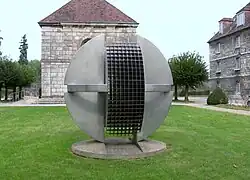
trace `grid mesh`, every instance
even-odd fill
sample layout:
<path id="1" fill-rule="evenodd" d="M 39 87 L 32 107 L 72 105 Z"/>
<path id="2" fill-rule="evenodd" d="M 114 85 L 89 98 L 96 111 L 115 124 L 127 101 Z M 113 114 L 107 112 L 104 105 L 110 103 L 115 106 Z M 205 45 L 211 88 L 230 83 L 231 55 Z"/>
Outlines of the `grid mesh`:
<path id="1" fill-rule="evenodd" d="M 145 90 L 144 69 L 142 53 L 140 47 L 136 44 L 113 44 L 106 47 L 107 72 L 108 94 L 108 106 L 106 124 L 106 129 L 107 133 L 115 135 L 131 135 L 135 133 L 140 132 L 142 125 L 144 112 Z"/>

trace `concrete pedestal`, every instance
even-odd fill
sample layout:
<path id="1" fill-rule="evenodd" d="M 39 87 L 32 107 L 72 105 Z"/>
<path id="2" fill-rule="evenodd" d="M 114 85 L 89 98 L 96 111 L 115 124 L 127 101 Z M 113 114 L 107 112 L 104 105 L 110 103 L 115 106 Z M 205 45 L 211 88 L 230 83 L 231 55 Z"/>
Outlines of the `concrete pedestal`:
<path id="1" fill-rule="evenodd" d="M 158 141 L 150 140 L 142 141 L 138 143 L 143 151 L 143 152 L 135 145 L 130 143 L 132 142 L 131 141 L 124 139 L 107 139 L 105 143 L 101 143 L 93 140 L 84 141 L 73 144 L 71 149 L 73 153 L 79 156 L 95 158 L 100 159 L 131 159 L 142 158 L 155 155 L 159 153 L 164 152 L 167 148 L 166 144 Z"/>

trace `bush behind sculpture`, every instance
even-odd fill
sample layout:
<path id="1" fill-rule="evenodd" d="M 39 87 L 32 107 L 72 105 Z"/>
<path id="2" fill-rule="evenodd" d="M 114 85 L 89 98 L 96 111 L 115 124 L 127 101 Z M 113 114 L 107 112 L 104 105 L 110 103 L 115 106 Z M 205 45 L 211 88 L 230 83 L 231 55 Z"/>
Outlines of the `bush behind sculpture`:
<path id="1" fill-rule="evenodd" d="M 213 105 L 224 104 L 228 104 L 228 98 L 226 94 L 225 94 L 221 88 L 217 87 L 208 97 L 207 102 L 208 105 Z"/>

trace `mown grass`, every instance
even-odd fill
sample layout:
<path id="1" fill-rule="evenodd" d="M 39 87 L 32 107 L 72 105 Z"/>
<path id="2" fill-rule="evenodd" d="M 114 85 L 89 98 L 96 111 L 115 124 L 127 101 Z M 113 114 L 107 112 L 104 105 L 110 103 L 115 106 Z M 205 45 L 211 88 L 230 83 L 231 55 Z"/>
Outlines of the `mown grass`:
<path id="1" fill-rule="evenodd" d="M 97 180 L 166 180 L 170 179 L 179 180 L 186 180 L 195 179 L 199 180 L 210 179 L 227 179 L 232 180 L 243 179 L 250 180 L 250 145 L 249 141 L 250 133 L 250 120 L 248 116 L 243 116 L 206 110 L 180 106 L 173 106 L 170 111 L 169 115 L 164 123 L 151 138 L 171 144 L 172 150 L 153 157 L 137 160 L 99 160 L 83 158 L 72 155 L 70 148 L 72 143 L 89 138 L 82 133 L 72 121 L 65 107 L 50 107 L 0 108 L 0 180 L 37 179 L 54 179 L 67 180 L 72 179 Z"/>

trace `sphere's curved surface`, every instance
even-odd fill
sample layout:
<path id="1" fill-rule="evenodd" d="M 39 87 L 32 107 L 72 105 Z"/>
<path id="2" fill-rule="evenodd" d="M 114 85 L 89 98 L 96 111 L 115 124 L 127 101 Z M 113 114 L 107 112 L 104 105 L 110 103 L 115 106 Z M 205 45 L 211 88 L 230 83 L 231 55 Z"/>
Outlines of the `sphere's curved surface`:
<path id="1" fill-rule="evenodd" d="M 172 85 L 173 83 L 172 74 L 168 63 L 163 55 L 157 47 L 148 40 L 142 37 L 138 36 L 138 42 L 142 50 L 144 62 L 145 80 L 145 84 L 167 84 Z M 165 93 L 159 92 L 146 92 L 144 116 L 142 131 L 139 135 L 142 140 L 153 134 L 157 128 L 158 129 L 165 119 L 169 111 L 170 106 L 172 102 L 173 94 L 172 92 Z"/>
<path id="2" fill-rule="evenodd" d="M 104 84 L 104 45 L 105 39 L 104 35 L 101 35 L 89 41 L 79 49 L 75 56 L 72 60 L 67 70 L 65 78 L 65 85 L 84 84 Z M 73 119 L 80 129 L 96 140 L 103 142 L 104 140 L 104 107 L 99 105 L 104 104 L 104 97 L 100 96 L 95 92 L 78 92 L 73 94 L 69 93 L 65 93 L 65 100 L 69 111 Z"/>
<path id="3" fill-rule="evenodd" d="M 90 40 L 80 48 L 71 62 L 66 73 L 65 80 L 65 85 L 107 85 L 107 69 L 106 62 L 107 58 L 106 49 L 107 45 L 105 41 L 105 35 L 100 35 Z M 80 128 L 82 130 L 94 139 L 103 142 L 105 141 L 104 130 L 106 126 L 107 120 L 108 105 L 107 104 L 108 92 L 79 92 L 69 93 L 65 93 L 65 100 L 69 111 L 74 121 Z M 167 85 L 171 86 L 173 83 L 172 74 L 167 61 L 159 49 L 148 40 L 137 35 L 137 43 L 139 46 L 140 51 L 142 55 L 144 71 L 144 76 L 143 80 L 146 88 L 149 85 Z M 144 106 L 144 111 L 142 124 L 140 133 L 137 132 L 138 140 L 146 139 L 149 136 L 162 124 L 169 111 L 170 106 L 172 102 L 173 94 L 170 90 L 165 92 L 158 91 L 153 91 L 147 92 L 147 88 L 140 91 L 145 91 Z M 133 66 L 127 66 L 128 71 L 132 71 Z M 120 121 L 118 116 L 118 121 L 114 122 L 130 123 Z M 134 55 L 138 59 L 138 54 Z M 123 58 L 128 55 L 122 55 Z M 129 60 L 136 61 L 136 60 L 131 59 Z"/>

